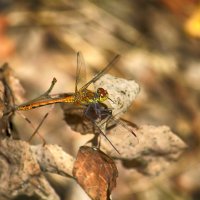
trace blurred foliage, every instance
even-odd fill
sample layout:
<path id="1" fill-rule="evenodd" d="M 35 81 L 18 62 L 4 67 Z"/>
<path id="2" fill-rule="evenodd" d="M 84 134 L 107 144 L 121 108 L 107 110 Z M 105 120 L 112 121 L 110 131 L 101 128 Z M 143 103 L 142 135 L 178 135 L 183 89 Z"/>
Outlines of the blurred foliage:
<path id="1" fill-rule="evenodd" d="M 121 59 L 111 71 L 114 75 L 136 80 L 141 85 L 141 94 L 125 117 L 137 124 L 168 125 L 190 146 L 189 150 L 175 166 L 169 167 L 169 171 L 158 177 L 144 177 L 140 174 L 132 170 L 124 172 L 122 168 L 120 178 L 113 198 L 126 200 L 139 199 L 200 199 L 199 170 L 200 116 L 200 46 L 199 35 L 200 31 L 199 24 L 199 0 L 179 0 L 171 1 L 167 0 L 113 1 L 90 1 L 36 0 L 21 0 L 17 1 L 9 0 L 1 0 L 0 5 L 0 64 L 8 62 L 22 82 L 26 91 L 26 97 L 30 99 L 37 96 L 47 89 L 53 77 L 57 78 L 58 82 L 54 89 L 55 93 L 73 91 L 76 66 L 76 52 L 81 51 L 85 58 L 87 65 L 92 66 L 87 68 L 88 78 L 103 67 L 116 53 L 121 54 Z M 65 129 L 60 109 L 58 108 L 51 113 L 41 131 L 48 143 L 57 143 L 73 154 L 77 151 L 78 146 L 84 143 L 77 132 L 70 135 L 65 135 Z M 85 199 L 74 195 L 80 195 L 70 180 L 63 181 L 56 177 L 57 191 L 62 195 L 62 199 Z M 30 111 L 26 114 L 34 123 L 38 123 L 45 112 L 45 108 Z M 30 129 L 21 118 L 16 118 L 16 124 Z M 22 134 L 21 138 L 29 138 Z M 34 142 L 38 142 L 36 137 Z"/>

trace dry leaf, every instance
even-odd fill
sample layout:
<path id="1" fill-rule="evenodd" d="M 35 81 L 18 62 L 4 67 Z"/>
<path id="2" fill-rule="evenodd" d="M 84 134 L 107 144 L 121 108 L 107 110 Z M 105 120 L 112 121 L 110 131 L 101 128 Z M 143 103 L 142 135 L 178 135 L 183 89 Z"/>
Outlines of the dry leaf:
<path id="1" fill-rule="evenodd" d="M 24 96 L 24 90 L 20 82 L 14 75 L 12 70 L 7 63 L 6 63 L 2 65 L 0 69 L 0 80 L 4 86 L 5 93 L 4 100 L 8 105 L 5 106 L 9 107 L 10 105 L 10 107 L 14 106 L 15 102 L 20 103 L 24 101 L 23 94 Z"/>
<path id="2" fill-rule="evenodd" d="M 103 151 L 104 151 L 109 155 L 116 158 L 121 159 L 128 168 L 135 168 L 142 173 L 154 175 L 158 174 L 168 167 L 173 162 L 177 161 L 182 152 L 187 148 L 187 145 L 176 135 L 172 132 L 169 127 L 165 126 L 160 126 L 158 127 L 145 125 L 133 130 L 137 135 L 137 139 L 132 135 L 132 136 L 127 132 L 121 132 L 120 128 L 116 127 L 109 132 L 107 136 L 112 142 L 115 147 L 120 151 L 120 155 L 116 153 L 116 152 L 102 136 L 101 147 Z M 136 140 L 138 139 L 138 144 Z"/>
<path id="3" fill-rule="evenodd" d="M 16 78 L 11 68 L 7 65 L 5 69 L 5 75 L 6 81 L 9 86 L 9 88 L 11 89 L 12 95 L 14 96 L 14 100 L 15 102 L 13 103 L 18 104 L 24 102 L 25 98 L 24 100 L 24 94 L 25 92 L 23 87 L 20 82 L 18 78 Z"/>
<path id="4" fill-rule="evenodd" d="M 84 108 L 80 107 L 73 107 L 70 105 L 63 103 L 62 106 L 63 111 L 64 115 L 64 119 L 67 124 L 74 130 L 82 134 L 92 133 L 93 131 L 93 123 L 89 120 L 83 116 L 84 110 Z"/>
<path id="5" fill-rule="evenodd" d="M 107 74 L 103 76 L 98 80 L 96 81 L 94 85 L 96 89 L 101 87 L 108 91 L 109 97 L 112 101 L 108 100 L 108 101 L 112 108 L 112 112 L 114 116 L 118 115 L 119 114 L 120 115 L 127 111 L 128 108 L 133 102 L 136 98 L 139 93 L 140 89 L 139 85 L 133 80 L 127 80 L 122 78 L 118 78 Z"/>
<path id="6" fill-rule="evenodd" d="M 15 101 L 19 101 L 23 98 L 22 96 L 24 91 L 17 78 L 15 78 L 12 71 L 8 65 L 7 62 L 0 67 L 0 116 L 1 114 L 0 129 L 1 137 L 4 137 L 12 135 L 14 138 L 18 137 L 13 127 L 12 122 L 13 113 L 11 112 L 10 112 L 15 104 Z"/>
<path id="7" fill-rule="evenodd" d="M 47 146 L 47 144 L 44 146 L 39 145 L 35 146 L 31 146 L 31 150 L 36 156 L 37 162 L 39 163 L 40 167 L 43 171 L 48 172 L 59 174 L 63 176 L 72 177 L 72 171 L 75 159 L 70 155 L 65 152 L 64 152 L 62 148 L 56 145 L 48 144 Z"/>
<path id="8" fill-rule="evenodd" d="M 0 167 L 1 171 L 0 182 L 1 182 L 0 187 L 0 192 L 1 200 L 5 200 L 12 199 L 15 197 L 22 195 L 31 196 L 37 196 L 37 198 L 45 200 L 58 200 L 59 198 L 50 185 L 42 173 L 39 165 L 36 159 L 35 153 L 33 154 L 29 144 L 18 140 L 9 140 L 3 139 L 5 140 L 0 140 Z"/>
<path id="9" fill-rule="evenodd" d="M 118 172 L 114 162 L 112 159 L 101 151 L 100 150 L 85 146 L 80 147 L 74 166 L 73 173 L 73 174 L 77 181 L 85 191 L 92 199 L 97 200 L 109 200 L 111 192 L 116 185 L 116 179 L 118 175 Z"/>

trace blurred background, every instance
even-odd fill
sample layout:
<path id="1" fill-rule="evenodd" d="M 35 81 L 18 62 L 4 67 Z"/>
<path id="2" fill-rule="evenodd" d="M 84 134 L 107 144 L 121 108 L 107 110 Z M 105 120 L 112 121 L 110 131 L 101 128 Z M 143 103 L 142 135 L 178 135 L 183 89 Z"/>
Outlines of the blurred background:
<path id="1" fill-rule="evenodd" d="M 200 165 L 199 161 L 200 125 L 200 13 L 200 0 L 194 0 L 147 0 L 133 1 L 129 0 L 119 1 L 94 1 L 33 0 L 21 0 L 17 1 L 11 0 L 0 0 L 0 65 L 7 61 L 24 87 L 24 101 L 38 96 L 47 90 L 54 76 L 58 81 L 53 89 L 53 93 L 68 92 L 73 92 L 74 88 L 76 69 L 76 51 L 81 51 L 84 57 L 87 69 L 87 76 L 88 80 L 101 69 L 118 53 L 122 56 L 109 73 L 113 75 L 129 79 L 133 79 L 141 86 L 141 91 L 138 97 L 124 117 L 139 126 L 144 124 L 159 125 L 166 125 L 189 145 L 189 149 L 173 167 L 169 174 L 164 171 L 158 176 L 149 176 L 140 174 L 132 169 L 125 169 L 119 166 L 119 176 L 117 186 L 113 193 L 113 199 L 117 200 L 150 199 L 183 199 L 187 200 L 200 199 Z M 82 137 L 79 133 L 71 132 L 64 122 L 61 109 L 57 106 L 52 111 L 40 130 L 47 143 L 57 144 L 62 146 L 66 151 L 75 156 L 79 146 L 84 144 L 87 140 L 87 136 Z M 88 199 L 87 196 L 73 180 L 53 175 L 47 175 L 49 181 L 63 200 Z M 34 130 L 20 117 L 16 115 L 15 123 L 22 139 L 27 140 Z M 40 122 L 43 116 L 50 108 L 46 107 L 22 113 L 36 125 Z M 34 145 L 42 142 L 37 136 L 31 141 Z"/>

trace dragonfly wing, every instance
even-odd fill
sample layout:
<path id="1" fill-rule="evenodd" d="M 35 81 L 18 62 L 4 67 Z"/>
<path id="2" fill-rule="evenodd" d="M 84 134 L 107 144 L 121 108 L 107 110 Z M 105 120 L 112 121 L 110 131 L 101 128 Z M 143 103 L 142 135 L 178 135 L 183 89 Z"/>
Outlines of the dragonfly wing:
<path id="1" fill-rule="evenodd" d="M 116 153 L 107 141 L 106 139 L 102 138 L 101 143 L 101 148 L 107 152 L 109 152 L 110 155 L 119 157 L 124 158 L 130 158 L 129 153 L 130 155 L 130 151 L 134 150 L 135 146 L 139 144 L 139 140 L 137 134 L 137 128 L 130 123 L 124 121 L 112 119 L 110 119 L 108 123 L 107 132 L 106 130 L 107 136 L 107 137 L 117 149 L 120 153 L 120 156 L 116 154 Z"/>
<path id="2" fill-rule="evenodd" d="M 86 71 L 85 62 L 83 56 L 81 52 L 78 52 L 77 55 L 77 63 L 76 76 L 75 89 L 75 93 L 76 95 L 79 90 L 80 88 L 80 85 L 84 85 L 86 81 Z"/>
<path id="3" fill-rule="evenodd" d="M 95 82 L 96 81 L 107 72 L 108 72 L 113 65 L 119 58 L 121 56 L 117 55 L 107 64 L 108 65 L 97 74 L 88 82 L 84 85 L 83 86 L 81 89 L 82 90 L 86 89 L 90 84 Z"/>

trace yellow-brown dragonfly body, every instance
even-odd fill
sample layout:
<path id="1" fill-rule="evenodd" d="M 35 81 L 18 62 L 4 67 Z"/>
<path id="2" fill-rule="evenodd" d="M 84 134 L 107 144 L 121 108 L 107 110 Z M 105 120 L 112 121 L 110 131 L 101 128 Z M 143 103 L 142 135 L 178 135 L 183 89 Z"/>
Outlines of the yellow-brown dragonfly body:
<path id="1" fill-rule="evenodd" d="M 45 99 L 23 104 L 16 107 L 16 110 L 25 111 L 29 110 L 43 106 L 58 103 L 73 103 L 77 105 L 87 105 L 90 103 L 101 103 L 107 99 L 108 99 L 108 95 L 107 91 L 102 88 L 98 88 L 97 91 L 98 92 L 93 92 L 87 89 L 81 90 L 76 93 L 67 95 L 68 96 L 56 98 Z"/>
<path id="2" fill-rule="evenodd" d="M 84 63 L 83 58 L 80 52 L 78 52 L 77 57 L 77 63 L 75 91 L 75 93 L 71 93 L 63 97 L 52 98 L 49 94 L 47 98 L 37 98 L 37 100 L 33 100 L 24 104 L 19 105 L 15 107 L 16 110 L 25 111 L 29 110 L 43 106 L 58 103 L 73 103 L 77 105 L 88 105 L 91 103 L 102 103 L 109 98 L 108 96 L 108 92 L 102 88 L 98 88 L 96 92 L 87 89 L 90 84 L 95 82 L 109 70 L 114 62 L 118 59 L 119 55 L 116 55 L 112 61 L 91 80 L 85 84 L 79 89 L 78 88 L 79 83 L 82 75 L 80 74 L 82 66 Z"/>

